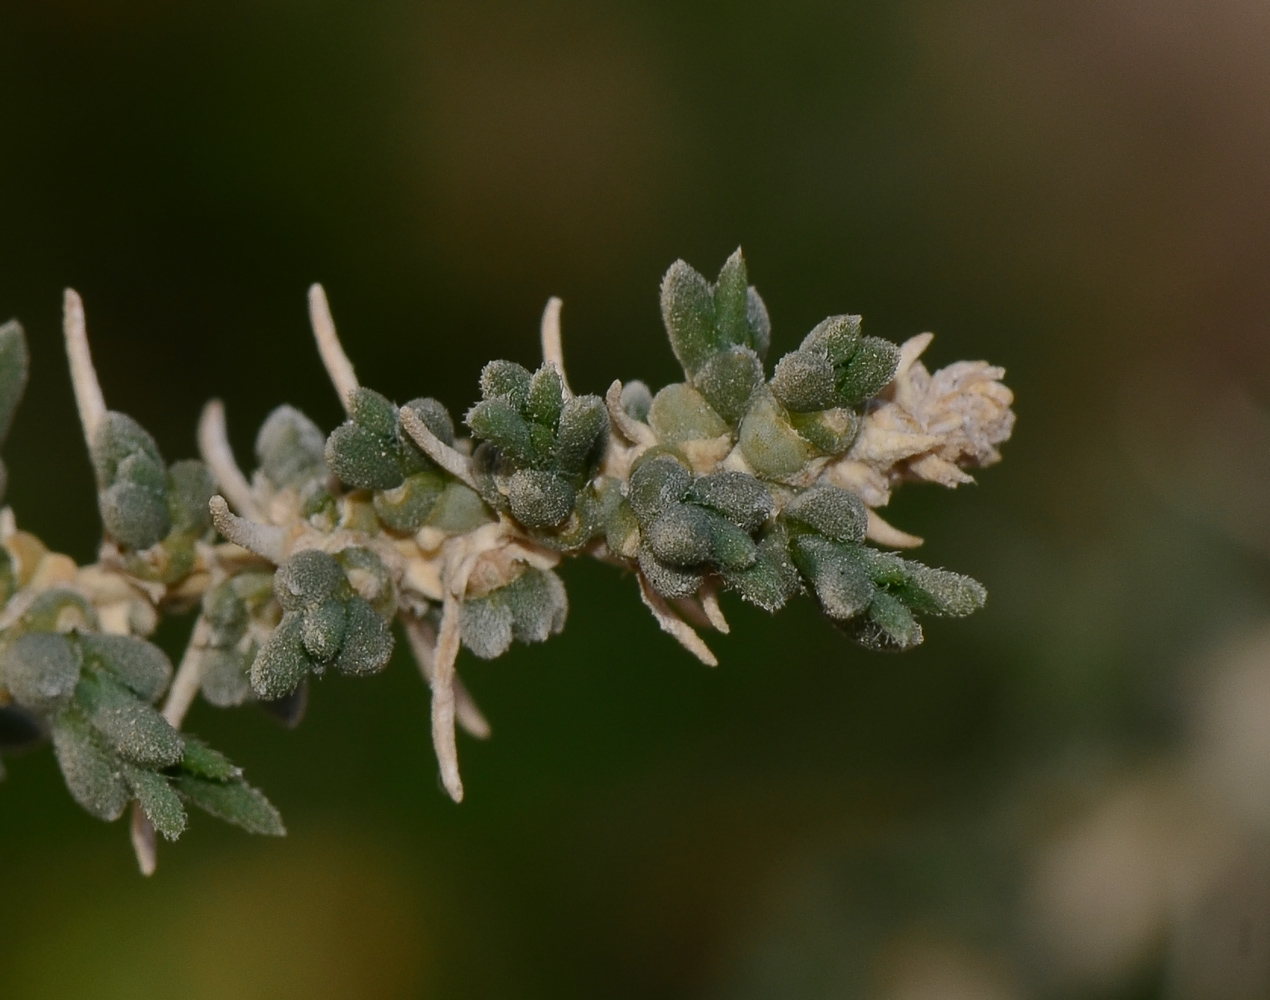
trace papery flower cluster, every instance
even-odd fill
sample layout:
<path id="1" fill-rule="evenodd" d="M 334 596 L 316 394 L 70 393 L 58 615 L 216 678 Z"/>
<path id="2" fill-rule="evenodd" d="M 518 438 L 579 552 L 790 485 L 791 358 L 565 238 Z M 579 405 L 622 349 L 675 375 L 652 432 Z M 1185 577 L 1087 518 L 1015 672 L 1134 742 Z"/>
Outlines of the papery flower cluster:
<path id="1" fill-rule="evenodd" d="M 712 283 L 681 261 L 668 270 L 661 288 L 662 319 L 686 379 L 653 392 L 641 382 L 614 382 L 603 396 L 573 393 L 565 376 L 556 298 L 542 317 L 543 365 L 533 372 L 508 361 L 490 362 L 480 375 L 481 399 L 457 423 L 438 401 L 424 396 L 399 405 L 360 383 L 339 341 L 320 285 L 309 292 L 316 342 L 348 418 L 328 435 L 292 406 L 275 409 L 257 434 L 255 471 L 247 478 L 228 447 L 222 406 L 210 402 L 198 428 L 201 459 L 166 464 L 152 437 L 131 417 L 108 410 L 93 369 L 80 300 L 67 291 L 65 333 L 76 398 L 97 482 L 104 537 L 98 562 L 81 568 L 18 529 L 8 507 L 0 515 L 0 752 L 50 736 L 70 792 L 92 814 L 110 821 L 133 805 L 132 835 L 143 872 L 154 868 L 156 831 L 174 839 L 184 828 L 189 804 L 262 834 L 283 832 L 277 813 L 225 758 L 179 729 L 197 695 L 222 708 L 255 702 L 288 725 L 300 722 L 312 680 L 331 670 L 360 677 L 386 667 L 400 631 L 432 689 L 432 735 L 445 787 L 455 801 L 462 799 L 455 726 L 483 738 L 490 728 L 455 672 L 461 647 L 486 660 L 505 654 L 514 642 L 541 642 L 563 629 L 569 605 L 557 568 L 566 556 L 587 555 L 629 570 L 658 624 L 707 665 L 717 662 L 697 629 L 728 630 L 719 597 L 724 590 L 770 612 L 807 593 L 833 623 L 866 648 L 904 650 L 923 641 L 918 615 L 962 616 L 983 605 L 985 590 L 970 578 L 882 551 L 921 541 L 890 526 L 875 511 L 905 479 L 954 485 L 971 480 L 966 470 L 994 463 L 1014 423 L 1002 369 L 965 361 L 930 374 L 919 360 L 930 334 L 896 345 L 862 333 L 860 316 L 830 316 L 769 371 L 770 322 L 738 249 Z M 20 326 L 0 327 L 0 435 L 7 431 L 26 381 L 27 355 Z M 147 639 L 163 615 L 197 611 L 188 647 L 177 669 Z"/>

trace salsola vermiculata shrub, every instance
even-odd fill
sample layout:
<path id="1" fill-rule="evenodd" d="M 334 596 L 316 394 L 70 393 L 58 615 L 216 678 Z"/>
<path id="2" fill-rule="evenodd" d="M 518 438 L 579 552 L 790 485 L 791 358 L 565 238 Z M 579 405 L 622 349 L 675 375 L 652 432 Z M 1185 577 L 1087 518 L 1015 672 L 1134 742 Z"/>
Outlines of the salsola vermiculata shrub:
<path id="1" fill-rule="evenodd" d="M 768 372 L 769 319 L 738 250 L 712 284 L 682 261 L 669 268 L 661 288 L 662 315 L 685 380 L 652 393 L 642 382 L 612 383 L 604 397 L 572 393 L 562 365 L 558 299 L 549 303 L 542 322 L 543 365 L 534 373 L 506 360 L 487 364 L 462 437 L 444 406 L 428 397 L 398 405 L 359 383 L 337 339 L 321 287 L 310 289 L 310 310 L 318 348 L 349 418 L 328 436 L 300 412 L 284 404 L 267 418 L 256 440 L 257 469 L 248 480 L 229 451 L 221 404 L 208 403 L 197 434 L 202 459 L 166 464 L 150 434 L 128 415 L 108 410 L 93 370 L 79 296 L 66 291 L 65 336 L 80 417 L 95 473 L 104 537 L 97 563 L 81 567 L 17 527 L 9 507 L 0 512 L 0 751 L 50 738 L 69 791 L 91 815 L 114 821 L 132 804 L 132 837 L 143 872 L 154 870 L 156 831 L 173 840 L 185 829 L 189 804 L 257 833 L 282 834 L 279 814 L 224 756 L 179 729 L 196 695 L 222 708 L 255 702 L 293 726 L 303 713 L 311 676 L 376 674 L 390 661 L 396 621 L 432 690 L 432 732 L 444 786 L 455 801 L 462 798 L 454 727 L 485 737 L 490 728 L 455 673 L 460 647 L 489 660 L 520 642 L 542 642 L 564 627 L 568 601 L 556 569 L 565 556 L 590 555 L 628 571 L 658 624 L 707 665 L 717 662 L 695 628 L 729 630 L 718 599 L 724 589 L 770 612 L 806 592 L 848 636 L 869 648 L 903 650 L 923 641 L 917 614 L 963 616 L 982 606 L 986 592 L 976 581 L 872 547 L 907 548 L 921 541 L 890 526 L 875 512 L 902 481 L 969 482 L 965 469 L 993 463 L 1014 422 L 1002 369 L 964 361 L 930 374 L 918 359 L 932 337 L 921 335 L 900 346 L 862 334 L 860 316 L 830 316 Z M 20 325 L 0 326 L 0 439 L 6 434 L 26 381 L 27 351 Z M 147 639 L 163 616 L 198 609 L 178 670 Z"/>

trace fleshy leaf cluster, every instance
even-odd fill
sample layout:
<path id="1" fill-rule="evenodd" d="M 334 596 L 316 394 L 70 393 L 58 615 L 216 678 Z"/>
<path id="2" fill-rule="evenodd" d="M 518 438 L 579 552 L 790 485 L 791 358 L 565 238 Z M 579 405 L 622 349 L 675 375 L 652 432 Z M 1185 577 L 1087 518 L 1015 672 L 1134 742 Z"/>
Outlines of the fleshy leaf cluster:
<path id="1" fill-rule="evenodd" d="M 321 675 L 328 666 L 353 677 L 378 672 L 386 665 L 393 649 L 393 637 L 388 623 L 366 599 L 352 589 L 340 559 L 351 562 L 359 552 L 370 570 L 378 559 L 366 549 L 342 551 L 338 557 L 316 550 L 304 550 L 291 557 L 274 575 L 274 592 L 283 611 L 280 621 L 253 661 L 249 676 L 252 689 L 261 699 L 272 700 L 291 695 L 310 674 Z M 381 567 L 374 567 L 385 581 L 387 574 Z"/>
<path id="2" fill-rule="evenodd" d="M 560 529 L 574 513 L 582 490 L 595 473 L 604 455 L 610 425 L 603 400 L 594 395 L 573 396 L 566 393 L 560 372 L 547 362 L 534 373 L 510 361 L 493 361 L 481 373 L 480 386 L 483 399 L 471 409 L 464 420 L 480 444 L 473 455 L 483 496 L 496 509 L 506 511 L 527 529 Z"/>

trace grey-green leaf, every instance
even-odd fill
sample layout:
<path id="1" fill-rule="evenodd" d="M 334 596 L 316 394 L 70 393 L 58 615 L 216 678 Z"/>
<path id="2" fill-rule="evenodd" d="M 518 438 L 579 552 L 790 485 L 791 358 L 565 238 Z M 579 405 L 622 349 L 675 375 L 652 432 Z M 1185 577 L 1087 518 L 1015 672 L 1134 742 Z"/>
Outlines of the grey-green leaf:
<path id="1" fill-rule="evenodd" d="M 185 750 L 179 766 L 184 771 L 193 775 L 213 780 L 222 781 L 232 780 L 241 776 L 241 769 L 235 766 L 223 755 L 208 746 L 200 740 L 186 735 L 185 740 Z"/>
<path id="2" fill-rule="evenodd" d="M 794 537 L 792 544 L 793 560 L 814 591 L 826 615 L 838 621 L 847 621 L 863 613 L 878 592 L 858 555 L 848 548 L 817 535 L 803 535 Z"/>
<path id="3" fill-rule="evenodd" d="M 786 517 L 838 542 L 857 544 L 863 543 L 867 526 L 867 510 L 862 500 L 853 493 L 831 486 L 823 485 L 810 488 L 802 492 L 786 505 L 783 512 Z"/>
<path id="4" fill-rule="evenodd" d="M 495 659 L 507 651 L 513 639 L 513 612 L 504 600 L 488 597 L 464 601 L 460 608 L 460 633 L 463 644 L 481 659 Z"/>
<path id="5" fill-rule="evenodd" d="M 480 376 L 480 387 L 483 399 L 487 400 L 501 398 L 507 400 L 518 412 L 527 404 L 532 374 L 522 366 L 513 362 L 502 360 L 494 360 L 485 365 Z"/>
<path id="6" fill-rule="evenodd" d="M 116 481 L 119 476 L 119 466 L 130 457 L 143 457 L 151 467 L 157 468 L 162 475 L 164 464 L 155 440 L 136 420 L 125 414 L 112 411 L 105 414 L 98 427 L 90 447 L 90 452 L 100 489 L 104 489 Z"/>
<path id="7" fill-rule="evenodd" d="M 744 415 L 749 399 L 764 377 L 762 364 L 757 354 L 749 346 L 735 346 L 719 352 L 709 359 L 694 376 L 693 383 L 714 410 L 729 423 L 734 424 Z"/>
<path id="8" fill-rule="evenodd" d="M 274 589 L 279 601 L 285 610 L 295 610 L 319 603 L 329 598 L 342 596 L 348 591 L 348 583 L 344 571 L 337 560 L 329 554 L 315 549 L 307 549 L 293 555 L 275 574 Z"/>
<path id="9" fill-rule="evenodd" d="M 171 519 L 165 493 L 124 479 L 99 493 L 99 508 L 105 532 L 125 547 L 138 550 L 146 549 L 162 540 L 171 528 Z"/>
<path id="10" fill-rule="evenodd" d="M 558 427 L 555 459 L 557 468 L 566 475 L 577 476 L 588 472 L 602 460 L 609 429 L 609 418 L 603 400 L 594 395 L 585 395 L 572 398 L 566 401 L 561 412 Z"/>
<path id="11" fill-rule="evenodd" d="M 672 264 L 663 278 L 661 289 L 661 307 L 663 319 L 674 354 L 688 375 L 693 376 L 721 346 L 715 324 L 713 291 L 708 281 L 685 262 L 680 260 Z"/>
<path id="12" fill-rule="evenodd" d="M 528 426 L 518 410 L 508 398 L 496 397 L 477 404 L 467 413 L 466 422 L 477 439 L 489 441 L 514 458 L 524 462 L 530 461 L 534 451 Z"/>
<path id="13" fill-rule="evenodd" d="M 748 277 L 742 250 L 738 247 L 723 265 L 713 291 L 715 324 L 722 344 L 733 345 L 746 345 L 750 343 L 751 335 L 747 314 Z"/>
<path id="14" fill-rule="evenodd" d="M 517 579 L 499 591 L 511 613 L 513 638 L 525 643 L 545 641 L 550 635 L 559 633 L 563 628 L 567 612 L 567 597 L 563 584 L 554 572 L 528 569 Z"/>
<path id="15" fill-rule="evenodd" d="M 47 715 L 64 708 L 70 701 L 80 678 L 81 659 L 78 651 L 66 636 L 50 632 L 32 632 L 20 636 L 5 648 L 0 659 L 0 683 L 20 706 L 38 714 Z"/>
<path id="16" fill-rule="evenodd" d="M 334 666 L 343 673 L 351 675 L 365 675 L 377 672 L 386 665 L 391 656 L 394 643 L 392 632 L 387 622 L 377 614 L 370 604 L 359 595 L 354 595 L 345 603 L 346 621 L 344 640 Z"/>
<path id="17" fill-rule="evenodd" d="M 187 817 L 179 796 L 171 787 L 167 778 L 152 771 L 128 765 L 125 769 L 125 778 L 145 814 L 155 829 L 170 841 L 176 840 L 186 828 Z"/>
<path id="18" fill-rule="evenodd" d="M 321 663 L 330 663 L 337 656 L 345 637 L 345 604 L 340 599 L 332 597 L 318 604 L 309 607 L 302 614 L 301 639 L 308 654 Z"/>
<path id="19" fill-rule="evenodd" d="M 193 805 L 218 818 L 238 826 L 250 833 L 272 836 L 284 836 L 286 831 L 279 813 L 261 792 L 240 780 L 225 782 L 211 781 L 192 775 L 178 775 L 171 779 L 175 789 Z"/>
<path id="20" fill-rule="evenodd" d="M 266 476 L 276 487 L 297 486 L 312 480 L 321 480 L 326 474 L 324 456 L 326 437 L 313 421 L 292 406 L 284 405 L 276 408 L 269 415 L 259 431 L 255 445 L 256 454 Z"/>
<path id="21" fill-rule="evenodd" d="M 766 487 L 753 476 L 737 471 L 722 471 L 693 480 L 690 493 L 692 499 L 719 512 L 745 531 L 754 532 L 775 512 L 775 501 Z"/>
<path id="22" fill-rule="evenodd" d="M 645 542 L 660 562 L 682 569 L 698 566 L 709 561 L 714 553 L 712 519 L 705 509 L 693 504 L 674 503 L 668 506 L 644 531 Z"/>
<path id="23" fill-rule="evenodd" d="M 157 711 L 108 673 L 85 670 L 76 688 L 75 699 L 89 721 L 114 751 L 131 762 L 149 768 L 167 767 L 180 761 L 184 748 L 180 735 Z"/>
<path id="24" fill-rule="evenodd" d="M 769 315 L 764 302 L 755 288 L 751 285 L 747 291 L 747 305 L 746 314 L 751 337 L 750 344 L 760 359 L 765 359 L 770 347 L 771 331 Z"/>
<path id="25" fill-rule="evenodd" d="M 681 501 L 687 495 L 692 481 L 691 474 L 679 460 L 665 454 L 646 457 L 635 466 L 631 474 L 628 487 L 628 497 L 630 505 L 640 523 L 646 525 L 652 522 L 669 504 Z"/>
<path id="26" fill-rule="evenodd" d="M 167 688 L 173 673 L 173 667 L 166 654 L 155 645 L 138 637 L 85 632 L 78 635 L 79 643 L 86 662 L 90 665 L 106 670 L 146 702 L 153 703 Z"/>
<path id="27" fill-rule="evenodd" d="M 350 420 L 335 429 L 326 443 L 325 458 L 331 470 L 340 481 L 353 488 L 375 490 L 391 489 L 400 485 L 404 478 L 399 459 L 398 443 L 394 432 L 391 436 L 380 434 Z"/>
<path id="28" fill-rule="evenodd" d="M 834 366 L 844 365 L 857 352 L 861 338 L 862 317 L 855 315 L 835 315 L 827 318 L 813 328 L 803 341 L 799 350 L 824 352 Z"/>
<path id="29" fill-rule="evenodd" d="M 252 689 L 262 700 L 272 700 L 284 697 L 294 691 L 305 678 L 313 665 L 304 648 L 301 640 L 302 612 L 288 611 L 258 653 L 250 669 L 249 677 Z"/>
<path id="30" fill-rule="evenodd" d="M 212 648 L 202 652 L 201 693 L 210 704 L 223 708 L 240 706 L 252 697 L 252 690 L 248 674 L 248 665 L 243 657 L 236 650 Z"/>
<path id="31" fill-rule="evenodd" d="M 69 790 L 77 803 L 94 816 L 105 821 L 113 821 L 121 815 L 130 797 L 128 787 L 124 780 L 122 763 L 106 750 L 97 734 L 80 712 L 70 709 L 60 713 L 53 721 L 52 738 L 56 757 Z"/>
<path id="32" fill-rule="evenodd" d="M 894 376 L 900 360 L 899 348 L 890 342 L 872 337 L 866 337 L 861 340 L 858 348 L 839 376 L 837 391 L 838 398 L 842 405 L 853 406 L 872 398 L 888 384 Z"/>
<path id="33" fill-rule="evenodd" d="M 395 437 L 397 425 L 397 407 L 386 397 L 370 388 L 358 387 L 349 396 L 349 417 L 353 421 L 379 437 Z"/>
<path id="34" fill-rule="evenodd" d="M 784 356 L 777 365 L 771 383 L 772 391 L 785 407 L 794 412 L 807 412 L 827 409 L 837 404 L 837 372 L 827 354 L 822 351 L 800 349 Z"/>
<path id="35" fill-rule="evenodd" d="M 638 551 L 638 561 L 641 572 L 655 591 L 664 597 L 673 599 L 688 596 L 696 592 L 704 581 L 704 577 L 702 573 L 670 566 L 657 559 L 647 544 L 641 544 Z"/>
<path id="36" fill-rule="evenodd" d="M 554 527 L 564 521 L 573 510 L 576 497 L 576 491 L 559 476 L 553 473 L 534 469 L 523 469 L 516 472 L 510 477 L 507 487 L 507 498 L 513 515 L 521 524 L 531 528 Z"/>
<path id="37" fill-rule="evenodd" d="M 15 412 L 25 391 L 29 367 L 29 358 L 23 328 L 15 319 L 0 325 L 0 444 L 7 438 Z"/>
<path id="38" fill-rule="evenodd" d="M 563 402 L 563 386 L 561 377 L 554 365 L 544 363 L 532 377 L 525 409 L 525 416 L 539 424 L 555 429 L 559 421 Z"/>
<path id="39" fill-rule="evenodd" d="M 191 535 L 201 535 L 211 527 L 209 501 L 216 492 L 216 486 L 209 469 L 203 462 L 191 459 L 176 461 L 168 469 L 168 501 L 171 523 L 177 531 Z"/>

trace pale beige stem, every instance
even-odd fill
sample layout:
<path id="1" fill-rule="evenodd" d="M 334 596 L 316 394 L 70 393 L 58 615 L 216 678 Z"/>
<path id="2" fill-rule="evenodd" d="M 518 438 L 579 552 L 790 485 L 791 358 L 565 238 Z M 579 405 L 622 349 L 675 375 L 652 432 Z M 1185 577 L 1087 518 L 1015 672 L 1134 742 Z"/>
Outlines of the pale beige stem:
<path id="1" fill-rule="evenodd" d="M 228 440 L 224 406 L 220 399 L 213 399 L 206 404 L 199 420 L 197 440 L 201 457 L 211 470 L 221 492 L 233 507 L 244 516 L 257 520 L 264 520 L 264 514 L 257 504 L 248 481 L 236 462 Z"/>
<path id="2" fill-rule="evenodd" d="M 607 391 L 605 399 L 611 421 L 626 439 L 637 445 L 652 446 L 658 443 L 658 439 L 652 428 L 630 416 L 621 406 L 621 394 L 623 386 L 620 380 L 615 380 Z"/>
<path id="3" fill-rule="evenodd" d="M 230 512 L 227 502 L 222 496 L 217 495 L 210 500 L 209 507 L 217 530 L 228 540 L 263 557 L 276 565 L 280 565 L 286 560 L 288 532 L 282 527 L 262 524 L 239 517 Z"/>
<path id="4" fill-rule="evenodd" d="M 709 580 L 702 587 L 700 593 L 701 605 L 712 626 L 718 631 L 724 634 L 730 634 L 730 627 L 719 603 L 718 586 L 713 580 Z"/>
<path id="5" fill-rule="evenodd" d="M 98 429 L 107 412 L 103 394 L 95 372 L 87 337 L 85 315 L 81 298 L 73 289 L 67 288 L 64 294 L 64 331 L 65 343 L 76 402 L 86 440 L 91 448 Z"/>
<path id="6" fill-rule="evenodd" d="M 563 300 L 554 296 L 549 299 L 542 315 L 540 332 L 543 357 L 545 362 L 554 366 L 561 378 L 565 399 L 570 398 L 573 394 L 568 384 L 564 365 L 560 316 Z"/>
<path id="7" fill-rule="evenodd" d="M 188 644 L 170 687 L 161 713 L 166 721 L 175 728 L 179 729 L 200 688 L 203 669 L 203 654 L 210 638 L 211 626 L 201 614 L 196 621 Z"/>
<path id="8" fill-rule="evenodd" d="M 913 548 L 923 544 L 923 539 L 905 532 L 889 524 L 874 510 L 869 508 L 866 532 L 867 538 L 881 545 L 894 548 Z"/>
<path id="9" fill-rule="evenodd" d="M 419 416 L 407 406 L 398 411 L 401 425 L 425 453 L 444 469 L 475 490 L 476 484 L 471 472 L 468 458 L 436 437 Z"/>
<path id="10" fill-rule="evenodd" d="M 310 319 L 320 356 L 346 412 L 350 409 L 352 393 L 360 387 L 352 364 L 342 348 L 334 325 L 325 291 L 320 284 L 315 283 L 309 288 L 308 297 Z"/>
<path id="11" fill-rule="evenodd" d="M 154 828 L 142 809 L 139 802 L 134 800 L 132 804 L 130 826 L 130 837 L 141 874 L 148 877 L 153 875 L 157 867 L 156 837 Z"/>
<path id="12" fill-rule="evenodd" d="M 442 618 L 433 664 L 431 717 L 434 748 L 440 768 L 442 783 L 455 803 L 462 801 L 464 792 L 459 770 L 455 729 L 455 695 L 454 691 L 455 665 L 460 646 L 459 617 L 461 604 L 457 597 L 448 592 L 444 598 Z"/>
<path id="13" fill-rule="evenodd" d="M 403 615 L 402 619 L 407 638 L 423 678 L 432 688 L 435 668 L 435 657 L 437 638 L 436 632 L 431 623 Z M 456 672 L 454 679 L 455 714 L 458 724 L 470 735 L 479 739 L 488 739 L 491 734 L 491 727 Z"/>
<path id="14" fill-rule="evenodd" d="M 708 666 L 718 666 L 718 660 L 697 633 L 671 610 L 664 599 L 648 584 L 642 573 L 637 574 L 642 600 L 652 613 L 662 630 L 670 634 L 687 650 Z"/>

